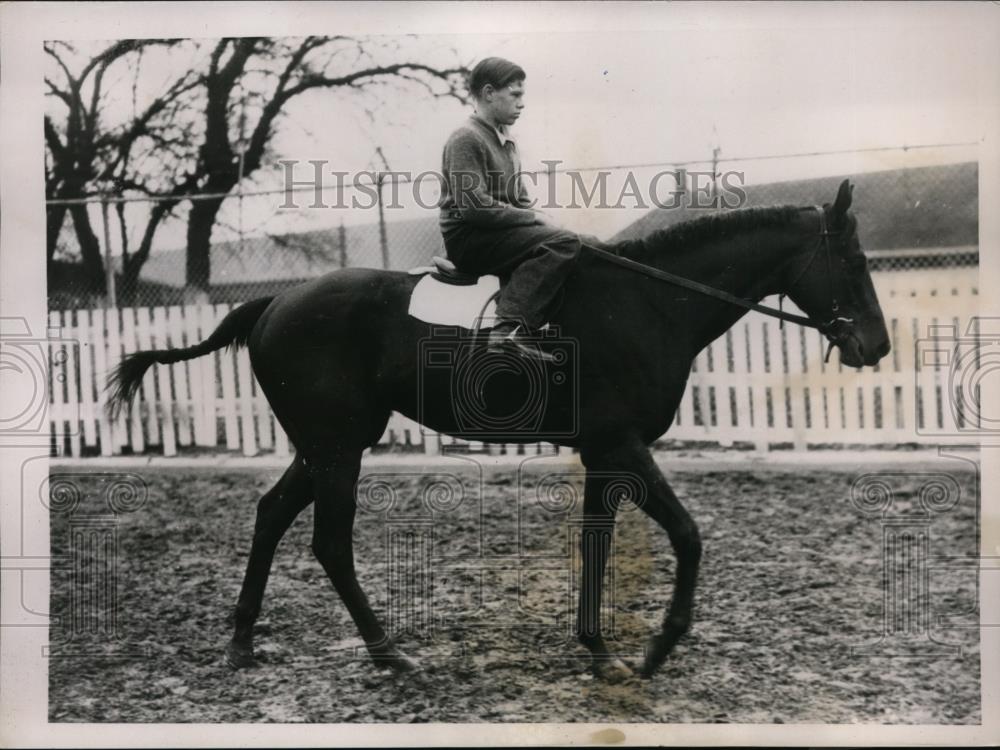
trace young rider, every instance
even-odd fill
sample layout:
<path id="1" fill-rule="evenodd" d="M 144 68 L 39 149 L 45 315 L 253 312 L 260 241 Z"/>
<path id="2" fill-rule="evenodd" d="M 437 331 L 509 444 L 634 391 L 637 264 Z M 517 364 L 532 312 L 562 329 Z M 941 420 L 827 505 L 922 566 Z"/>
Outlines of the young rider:
<path id="1" fill-rule="evenodd" d="M 489 57 L 478 63 L 469 76 L 468 87 L 474 102 L 474 114 L 450 136 L 444 148 L 440 223 L 447 255 L 459 270 L 479 275 L 496 274 L 507 278 L 497 306 L 497 322 L 488 339 L 488 348 L 511 347 L 522 355 L 548 361 L 552 357 L 524 338 L 544 324 L 561 287 L 580 256 L 582 247 L 580 236 L 552 225 L 545 215 L 530 209 L 530 200 L 519 174 L 521 167 L 517 148 L 507 129 L 517 121 L 523 109 L 525 72 L 520 66 L 501 58 Z"/>

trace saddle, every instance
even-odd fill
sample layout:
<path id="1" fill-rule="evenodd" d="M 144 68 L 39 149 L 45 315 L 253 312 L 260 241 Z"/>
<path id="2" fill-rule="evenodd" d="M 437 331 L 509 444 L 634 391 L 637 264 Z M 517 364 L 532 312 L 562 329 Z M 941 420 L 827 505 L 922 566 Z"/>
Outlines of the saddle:
<path id="1" fill-rule="evenodd" d="M 444 258 L 435 256 L 432 265 L 411 269 L 408 274 L 422 277 L 412 291 L 408 312 L 411 316 L 430 323 L 468 328 L 490 328 L 496 313 L 496 298 L 500 288 L 500 279 L 494 275 L 480 276 L 459 271 L 452 262 Z"/>

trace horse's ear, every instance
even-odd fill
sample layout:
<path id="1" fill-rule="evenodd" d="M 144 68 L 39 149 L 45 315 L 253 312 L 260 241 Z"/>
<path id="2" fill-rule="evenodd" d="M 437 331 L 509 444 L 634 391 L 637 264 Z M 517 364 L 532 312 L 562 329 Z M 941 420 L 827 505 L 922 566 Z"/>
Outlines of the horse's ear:
<path id="1" fill-rule="evenodd" d="M 833 216 L 839 219 L 844 217 L 851 204 L 853 188 L 848 179 L 845 179 L 840 185 L 837 196 L 834 203 L 833 210 Z"/>

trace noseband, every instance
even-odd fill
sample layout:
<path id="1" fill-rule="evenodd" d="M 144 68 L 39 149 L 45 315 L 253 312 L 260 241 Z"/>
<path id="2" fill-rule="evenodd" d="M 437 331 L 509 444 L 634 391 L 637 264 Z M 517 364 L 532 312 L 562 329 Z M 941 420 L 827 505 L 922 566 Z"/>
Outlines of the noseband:
<path id="1" fill-rule="evenodd" d="M 821 248 L 824 250 L 827 267 L 827 277 L 830 283 L 830 318 L 824 322 L 816 322 L 807 317 L 783 311 L 780 306 L 785 293 L 779 294 L 779 309 L 755 303 L 708 285 L 640 263 L 609 251 L 591 246 L 591 250 L 604 260 L 658 280 L 664 281 L 765 315 L 820 331 L 827 339 L 829 344 L 824 361 L 828 361 L 834 346 L 840 345 L 853 336 L 854 319 L 836 315 L 840 306 L 834 292 L 832 277 L 832 253 L 828 239 L 841 233 L 829 230 L 823 208 L 815 206 L 819 214 L 820 223 L 819 240 L 809 259 L 788 288 L 794 287 L 812 265 Z"/>

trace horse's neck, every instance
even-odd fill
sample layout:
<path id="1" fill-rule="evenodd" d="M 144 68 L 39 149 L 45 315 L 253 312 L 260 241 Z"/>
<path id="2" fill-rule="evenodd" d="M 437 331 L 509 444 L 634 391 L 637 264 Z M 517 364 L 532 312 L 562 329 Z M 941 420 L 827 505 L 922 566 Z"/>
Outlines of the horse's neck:
<path id="1" fill-rule="evenodd" d="M 784 291 L 781 282 L 786 265 L 799 253 L 802 243 L 801 234 L 792 227 L 754 230 L 747 237 L 732 240 L 724 253 L 723 270 L 713 272 L 726 287 L 726 291 L 758 303 L 763 297 Z M 712 275 L 713 271 L 709 269 L 707 274 Z"/>
<path id="2" fill-rule="evenodd" d="M 803 242 L 801 227 L 790 225 L 786 227 L 771 227 L 752 230 L 728 238 L 711 241 L 684 253 L 681 257 L 661 259 L 657 266 L 753 302 L 758 302 L 765 297 L 782 292 L 781 281 L 785 267 L 800 250 Z M 686 295 L 687 304 L 694 306 L 697 314 L 688 318 L 695 321 L 696 329 L 691 332 L 699 350 L 731 327 L 748 312 L 745 308 L 695 292 Z"/>

